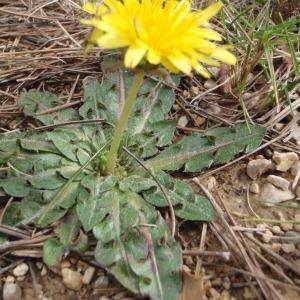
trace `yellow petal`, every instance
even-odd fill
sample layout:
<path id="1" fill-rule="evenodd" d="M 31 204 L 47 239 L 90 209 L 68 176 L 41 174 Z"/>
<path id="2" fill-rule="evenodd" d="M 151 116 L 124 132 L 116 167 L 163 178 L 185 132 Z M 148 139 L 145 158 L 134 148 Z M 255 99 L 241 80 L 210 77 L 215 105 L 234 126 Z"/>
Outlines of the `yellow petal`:
<path id="1" fill-rule="evenodd" d="M 112 49 L 121 48 L 127 46 L 128 46 L 128 42 L 119 37 L 117 34 L 109 33 L 107 33 L 98 38 L 97 41 L 98 46 L 99 46 L 106 49 Z"/>
<path id="2" fill-rule="evenodd" d="M 152 49 L 149 49 L 147 55 L 147 60 L 152 64 L 156 65 L 160 63 L 161 61 L 161 57 L 158 52 Z"/>
<path id="3" fill-rule="evenodd" d="M 235 65 L 236 63 L 236 58 L 233 54 L 226 50 L 221 48 L 217 48 L 219 49 L 214 50 L 210 56 L 223 62 L 228 64 Z"/>
<path id="4" fill-rule="evenodd" d="M 132 46 L 128 48 L 125 55 L 125 66 L 129 68 L 133 68 L 137 66 L 140 62 L 144 56 L 147 50 L 144 48 L 136 47 Z"/>
<path id="5" fill-rule="evenodd" d="M 176 68 L 167 58 L 163 58 L 161 62 L 163 66 L 171 72 L 175 73 L 179 73 L 179 69 Z"/>
<path id="6" fill-rule="evenodd" d="M 83 6 L 83 9 L 87 12 L 91 14 L 96 14 L 97 10 L 96 4 L 95 6 L 94 4 L 87 2 L 89 3 L 85 3 Z"/>
<path id="7" fill-rule="evenodd" d="M 194 63 L 193 66 L 194 69 L 200 74 L 204 77 L 206 78 L 210 78 L 211 76 L 211 74 L 207 71 L 206 71 L 202 65 L 198 63 Z"/>
<path id="8" fill-rule="evenodd" d="M 217 14 L 222 7 L 222 3 L 220 2 L 216 2 L 216 3 L 211 5 L 205 9 L 200 12 L 199 15 L 199 20 L 198 18 L 199 24 L 203 24 L 209 21 L 213 16 Z"/>
<path id="9" fill-rule="evenodd" d="M 191 66 L 190 60 L 184 55 L 180 53 L 175 53 L 173 54 L 167 56 L 167 57 L 170 62 L 178 69 L 184 73 L 189 75 L 191 72 L 192 67 Z"/>
<path id="10" fill-rule="evenodd" d="M 200 28 L 194 33 L 201 38 L 211 40 L 218 41 L 222 41 L 222 39 L 221 35 L 217 32 L 211 29 L 207 28 Z"/>

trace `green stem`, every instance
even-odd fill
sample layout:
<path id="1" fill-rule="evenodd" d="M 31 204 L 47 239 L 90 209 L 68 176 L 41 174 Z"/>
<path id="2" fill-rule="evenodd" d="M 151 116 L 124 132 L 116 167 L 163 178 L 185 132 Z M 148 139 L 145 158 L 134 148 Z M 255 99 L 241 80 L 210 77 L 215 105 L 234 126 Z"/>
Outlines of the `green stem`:
<path id="1" fill-rule="evenodd" d="M 127 125 L 130 114 L 134 106 L 137 96 L 139 90 L 142 84 L 144 76 L 144 72 L 139 72 L 135 74 L 130 90 L 129 89 L 128 98 L 126 101 L 118 123 L 113 136 L 110 150 L 108 155 L 107 174 L 114 174 L 116 163 L 118 152 L 123 135 Z"/>

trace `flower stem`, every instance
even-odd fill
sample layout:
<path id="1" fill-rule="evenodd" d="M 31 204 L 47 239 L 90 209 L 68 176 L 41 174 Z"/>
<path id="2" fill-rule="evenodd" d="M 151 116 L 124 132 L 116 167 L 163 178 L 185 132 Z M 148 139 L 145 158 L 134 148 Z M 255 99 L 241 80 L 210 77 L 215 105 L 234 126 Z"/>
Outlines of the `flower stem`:
<path id="1" fill-rule="evenodd" d="M 107 174 L 114 174 L 119 147 L 125 130 L 127 125 L 130 114 L 134 106 L 137 96 L 139 90 L 142 84 L 144 76 L 144 74 L 142 71 L 135 74 L 131 87 L 128 94 L 128 98 L 126 101 L 123 109 L 118 123 L 113 136 L 110 150 L 108 155 Z"/>

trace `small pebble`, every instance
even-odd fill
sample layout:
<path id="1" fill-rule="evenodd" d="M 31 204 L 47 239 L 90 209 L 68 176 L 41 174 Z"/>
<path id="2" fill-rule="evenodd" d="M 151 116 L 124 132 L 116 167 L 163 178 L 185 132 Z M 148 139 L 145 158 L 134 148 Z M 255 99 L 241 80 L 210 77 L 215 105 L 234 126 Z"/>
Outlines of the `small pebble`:
<path id="1" fill-rule="evenodd" d="M 184 115 L 179 118 L 177 123 L 178 125 L 179 126 L 185 128 L 188 123 L 188 118 Z"/>
<path id="2" fill-rule="evenodd" d="M 230 300 L 230 295 L 228 291 L 227 290 L 223 290 L 221 293 L 219 300 Z"/>
<path id="3" fill-rule="evenodd" d="M 63 268 L 61 271 L 63 279 L 63 281 L 67 288 L 77 291 L 78 291 L 81 289 L 82 285 L 82 275 L 78 272 L 67 268 Z"/>
<path id="4" fill-rule="evenodd" d="M 217 115 L 221 113 L 221 109 L 219 105 L 216 103 L 210 103 L 206 109 L 206 112 L 212 115 Z"/>
<path id="5" fill-rule="evenodd" d="M 204 86 L 206 89 L 211 89 L 216 87 L 217 85 L 216 81 L 212 80 L 213 79 L 209 79 L 205 81 Z"/>
<path id="6" fill-rule="evenodd" d="M 102 296 L 98 299 L 101 300 L 109 300 L 111 299 L 105 296 Z"/>
<path id="7" fill-rule="evenodd" d="M 252 160 L 248 163 L 246 171 L 247 175 L 252 179 L 255 180 L 258 178 L 267 171 L 272 169 L 272 162 L 271 160 L 263 159 L 255 159 L 257 160 Z"/>
<path id="8" fill-rule="evenodd" d="M 221 286 L 222 284 L 222 279 L 220 278 L 216 278 L 211 281 L 212 286 Z"/>
<path id="9" fill-rule="evenodd" d="M 18 276 L 17 279 L 18 282 L 20 282 L 24 281 L 26 277 L 24 276 Z"/>
<path id="10" fill-rule="evenodd" d="M 15 278 L 14 277 L 9 275 L 9 277 L 8 275 L 5 281 L 7 283 L 14 283 L 15 282 Z"/>
<path id="11" fill-rule="evenodd" d="M 214 176 L 210 176 L 207 180 L 207 189 L 210 191 L 214 190 L 217 186 L 217 181 L 215 177 Z"/>
<path id="12" fill-rule="evenodd" d="M 249 191 L 254 194 L 259 194 L 260 192 L 260 188 L 258 183 L 253 182 L 250 184 Z"/>
<path id="13" fill-rule="evenodd" d="M 223 287 L 227 290 L 229 290 L 231 286 L 231 282 L 229 278 L 230 277 L 225 277 L 223 280 L 223 284 L 222 282 Z"/>
<path id="14" fill-rule="evenodd" d="M 268 229 L 265 231 L 266 232 L 262 234 L 262 239 L 264 243 L 269 243 L 273 235 L 273 233 L 269 230 Z"/>
<path id="15" fill-rule="evenodd" d="M 244 299 L 254 299 L 255 297 L 255 296 L 251 290 L 247 287 L 245 287 L 244 290 L 243 295 Z"/>
<path id="16" fill-rule="evenodd" d="M 20 286 L 19 287 L 18 283 L 8 283 L 6 282 L 3 287 L 3 291 L 2 294 L 3 300 L 21 300 L 22 298 L 22 292 Z"/>
<path id="17" fill-rule="evenodd" d="M 206 119 L 202 117 L 198 116 L 195 118 L 195 122 L 197 126 L 199 126 L 203 125 L 206 121 Z"/>
<path id="18" fill-rule="evenodd" d="M 281 247 L 284 253 L 285 252 L 287 254 L 294 252 L 296 250 L 295 245 L 290 243 L 289 244 L 287 243 L 283 243 Z"/>
<path id="19" fill-rule="evenodd" d="M 208 296 L 212 297 L 214 299 L 218 299 L 220 298 L 220 294 L 216 289 L 212 288 L 210 290 L 209 288 L 208 295 Z"/>
<path id="20" fill-rule="evenodd" d="M 260 197 L 261 201 L 263 201 L 265 206 L 271 206 L 276 203 L 279 203 L 284 201 L 291 200 L 295 198 L 295 195 L 289 190 L 284 191 L 280 189 L 279 189 L 272 184 L 268 182 L 267 182 L 263 185 Z"/>
<path id="21" fill-rule="evenodd" d="M 61 263 L 61 269 L 66 268 L 70 268 L 72 264 L 71 263 L 69 260 L 63 260 Z"/>
<path id="22" fill-rule="evenodd" d="M 281 230 L 280 226 L 276 225 L 272 227 L 272 229 L 273 233 L 279 235 L 283 235 L 284 234 Z"/>
<path id="23" fill-rule="evenodd" d="M 286 190 L 288 190 L 290 183 L 289 181 L 279 176 L 274 175 L 270 175 L 268 176 L 267 176 L 266 180 L 275 186 L 285 191 Z"/>
<path id="24" fill-rule="evenodd" d="M 274 252 L 279 253 L 280 249 L 281 251 L 281 246 L 283 246 L 279 243 L 272 243 L 271 247 Z"/>
<path id="25" fill-rule="evenodd" d="M 88 285 L 91 281 L 95 273 L 95 268 L 93 267 L 89 267 L 85 270 L 82 280 L 83 284 L 84 284 Z"/>
<path id="26" fill-rule="evenodd" d="M 37 269 L 41 270 L 43 267 L 43 263 L 41 262 L 36 262 L 36 265 Z"/>
<path id="27" fill-rule="evenodd" d="M 294 229 L 296 232 L 300 232 L 300 224 L 294 224 Z M 296 214 L 294 219 L 296 219 L 294 220 L 300 222 L 300 214 Z"/>
<path id="28" fill-rule="evenodd" d="M 298 161 L 294 163 L 291 167 L 289 171 L 290 171 L 291 175 L 295 177 L 297 174 L 300 168 L 300 162 Z"/>
<path id="29" fill-rule="evenodd" d="M 297 154 L 294 152 L 278 153 L 280 152 L 274 151 L 273 157 L 272 158 L 275 162 L 277 166 L 276 165 L 276 170 L 284 172 L 288 171 L 296 162 L 299 162 L 299 158 Z"/>
<path id="30" fill-rule="evenodd" d="M 43 266 L 42 270 L 41 271 L 41 276 L 43 276 L 47 275 L 47 270 L 46 266 Z"/>
<path id="31" fill-rule="evenodd" d="M 22 276 L 26 275 L 29 269 L 28 265 L 25 263 L 23 263 L 19 265 L 13 269 L 13 272 L 14 276 Z"/>
<path id="32" fill-rule="evenodd" d="M 288 232 L 286 231 L 291 231 L 293 228 L 293 224 L 289 223 L 280 223 L 280 226 L 283 231 Z M 277 214 L 279 218 L 281 221 L 285 221 L 285 218 L 282 212 L 279 211 Z"/>
<path id="33" fill-rule="evenodd" d="M 106 288 L 109 284 L 109 280 L 107 276 L 100 276 L 94 283 L 94 288 L 99 288 L 97 289 Z"/>
<path id="34" fill-rule="evenodd" d="M 299 185 L 296 190 L 296 195 L 298 199 L 300 196 L 300 185 Z"/>
<path id="35" fill-rule="evenodd" d="M 193 86 L 192 84 L 191 88 L 191 92 L 196 96 L 198 95 L 200 91 L 198 86 Z"/>
<path id="36" fill-rule="evenodd" d="M 127 293 L 125 290 L 124 292 L 120 292 L 114 295 L 113 298 L 115 300 L 120 300 L 126 296 L 127 294 Z"/>

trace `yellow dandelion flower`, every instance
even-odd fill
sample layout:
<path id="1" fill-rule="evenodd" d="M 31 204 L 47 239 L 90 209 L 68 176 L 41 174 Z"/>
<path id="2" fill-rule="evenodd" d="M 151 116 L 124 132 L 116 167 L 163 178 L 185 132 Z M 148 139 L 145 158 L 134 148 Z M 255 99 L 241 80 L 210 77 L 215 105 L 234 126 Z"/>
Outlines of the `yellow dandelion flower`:
<path id="1" fill-rule="evenodd" d="M 227 50 L 231 47 L 227 45 L 217 45 L 213 41 L 222 41 L 220 34 L 208 27 L 208 21 L 221 9 L 222 4 L 218 2 L 201 11 L 192 11 L 188 0 L 108 0 L 104 0 L 102 5 L 96 5 L 89 3 L 85 5 L 84 9 L 95 16 L 91 19 L 87 20 L 82 20 L 82 23 L 93 27 L 92 31 L 89 37 L 89 42 L 105 49 L 127 48 L 124 61 L 126 67 L 133 68 L 145 60 L 154 65 L 161 64 L 172 72 L 182 72 L 189 75 L 193 69 L 206 77 L 211 75 L 204 69 L 203 65 L 219 66 L 219 61 L 229 64 L 235 64 L 236 60 L 235 56 Z"/>

